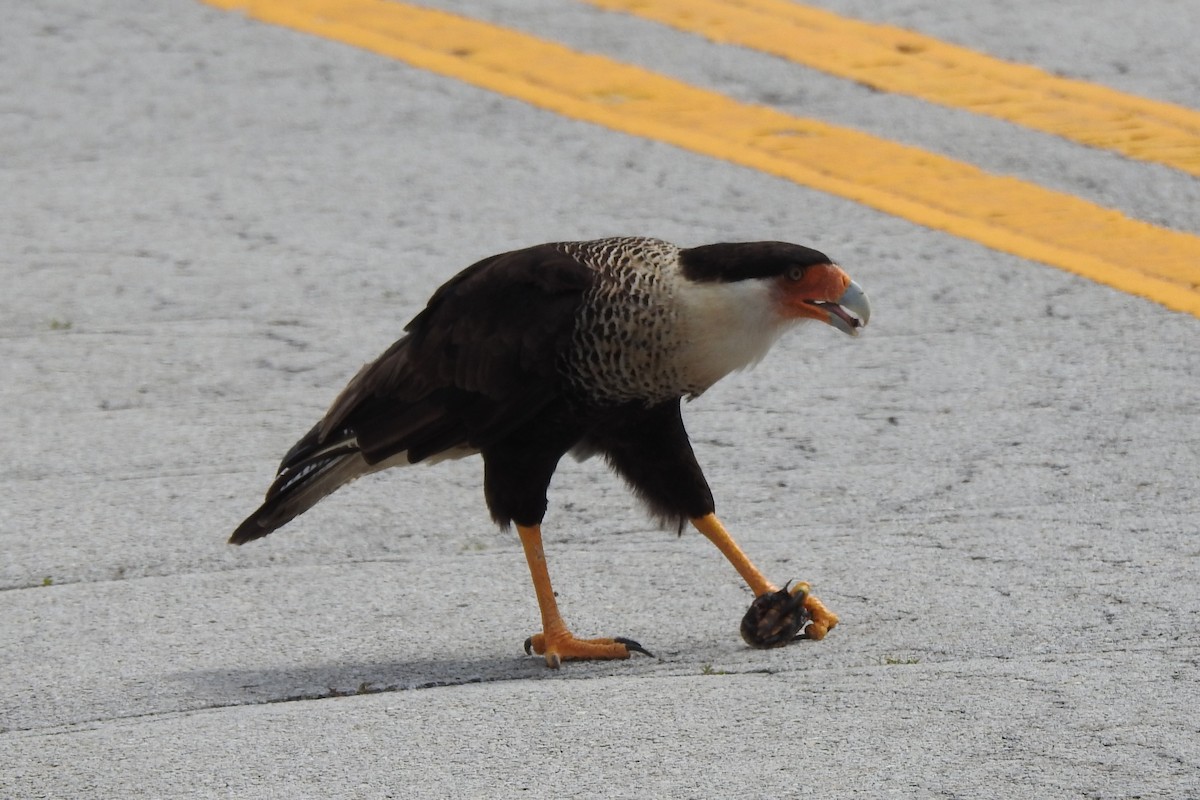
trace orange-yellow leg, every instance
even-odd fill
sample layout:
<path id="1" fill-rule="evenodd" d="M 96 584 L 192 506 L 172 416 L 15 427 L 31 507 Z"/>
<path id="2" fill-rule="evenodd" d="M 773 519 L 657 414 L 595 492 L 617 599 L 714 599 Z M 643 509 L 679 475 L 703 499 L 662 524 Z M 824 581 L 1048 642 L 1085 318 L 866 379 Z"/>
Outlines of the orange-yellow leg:
<path id="1" fill-rule="evenodd" d="M 634 641 L 620 638 L 577 639 L 571 634 L 559 613 L 543 550 L 540 526 L 528 526 L 516 525 L 529 567 L 542 619 L 542 632 L 531 636 L 525 643 L 526 651 L 544 655 L 548 667 L 558 668 L 563 660 L 627 659 L 632 651 L 650 654 Z"/>
<path id="2" fill-rule="evenodd" d="M 692 519 L 693 525 L 712 542 L 734 567 L 749 586 L 756 598 L 779 590 L 757 569 L 713 513 Z M 802 605 L 811 617 L 811 621 L 803 633 L 805 638 L 820 640 L 838 623 L 838 617 L 810 592 L 808 583 L 799 583 L 789 588 L 789 592 L 793 597 L 803 592 Z"/>

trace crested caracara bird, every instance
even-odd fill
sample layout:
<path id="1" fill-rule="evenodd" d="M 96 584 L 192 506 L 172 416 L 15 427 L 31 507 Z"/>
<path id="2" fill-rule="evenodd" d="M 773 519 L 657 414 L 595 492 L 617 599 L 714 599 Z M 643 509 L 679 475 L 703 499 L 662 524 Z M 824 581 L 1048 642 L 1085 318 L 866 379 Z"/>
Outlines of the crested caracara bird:
<path id="1" fill-rule="evenodd" d="M 824 254 L 803 246 L 779 242 L 724 243 L 685 248 L 649 238 L 616 238 L 544 244 L 483 259 L 447 281 L 405 329 L 406 334 L 352 379 L 319 422 L 286 453 L 263 504 L 236 529 L 229 540 L 238 545 L 266 536 L 354 478 L 390 467 L 479 454 L 484 461 L 484 495 L 493 519 L 504 529 L 515 523 L 530 568 L 543 628 L 525 643 L 555 668 L 561 660 L 626 658 L 645 649 L 627 638 L 577 639 L 558 612 L 539 530 L 547 505 L 547 487 L 559 461 L 568 451 L 581 458 L 600 453 L 656 517 L 681 526 L 686 519 L 712 541 L 745 580 L 756 597 L 742 624 L 743 637 L 754 646 L 772 646 L 802 637 L 820 639 L 838 620 L 803 585 L 778 589 L 759 572 L 715 517 L 713 496 L 693 452 L 681 418 L 681 398 L 695 398 L 727 374 L 758 362 L 783 332 L 804 320 L 818 320 L 852 336 L 869 320 L 869 303 L 862 289 Z"/>

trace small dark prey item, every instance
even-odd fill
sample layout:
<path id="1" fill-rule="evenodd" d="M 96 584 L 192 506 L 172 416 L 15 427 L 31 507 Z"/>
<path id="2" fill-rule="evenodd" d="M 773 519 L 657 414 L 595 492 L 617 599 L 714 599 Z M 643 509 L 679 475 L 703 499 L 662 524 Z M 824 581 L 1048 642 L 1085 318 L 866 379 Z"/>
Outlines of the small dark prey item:
<path id="1" fill-rule="evenodd" d="M 804 604 L 808 591 L 807 584 L 798 584 L 795 589 L 789 590 L 790 583 L 776 592 L 764 593 L 755 599 L 744 616 L 740 627 L 742 638 L 750 647 L 761 649 L 780 647 L 804 636 L 803 630 L 813 617 Z"/>

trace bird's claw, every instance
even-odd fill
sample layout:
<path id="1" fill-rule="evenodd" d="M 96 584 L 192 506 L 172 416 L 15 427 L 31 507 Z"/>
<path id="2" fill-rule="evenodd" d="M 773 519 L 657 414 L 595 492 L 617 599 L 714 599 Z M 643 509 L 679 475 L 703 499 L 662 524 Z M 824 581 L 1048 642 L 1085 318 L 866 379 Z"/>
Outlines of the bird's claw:
<path id="1" fill-rule="evenodd" d="M 750 647 L 762 649 L 779 647 L 801 638 L 822 639 L 828 631 L 836 625 L 839 620 L 811 592 L 808 583 L 800 582 L 793 587 L 790 581 L 784 588 L 774 592 L 766 592 L 755 599 L 744 616 L 740 627 L 742 638 Z"/>
<path id="2" fill-rule="evenodd" d="M 624 637 L 617 637 L 612 640 L 616 643 L 624 645 L 631 653 L 634 652 L 640 653 L 652 658 L 656 658 L 656 656 L 635 641 Z"/>

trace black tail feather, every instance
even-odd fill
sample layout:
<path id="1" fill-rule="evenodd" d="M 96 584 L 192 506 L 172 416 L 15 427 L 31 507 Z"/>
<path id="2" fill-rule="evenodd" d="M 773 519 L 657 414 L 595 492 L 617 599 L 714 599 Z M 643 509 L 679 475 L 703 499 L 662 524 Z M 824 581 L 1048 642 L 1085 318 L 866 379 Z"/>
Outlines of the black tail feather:
<path id="1" fill-rule="evenodd" d="M 353 440 L 317 446 L 314 435 L 311 431 L 287 455 L 279 473 L 269 489 L 261 506 L 237 527 L 229 539 L 230 543 L 239 545 L 266 536 L 310 508 L 317 502 L 341 486 L 371 470 Z"/>

